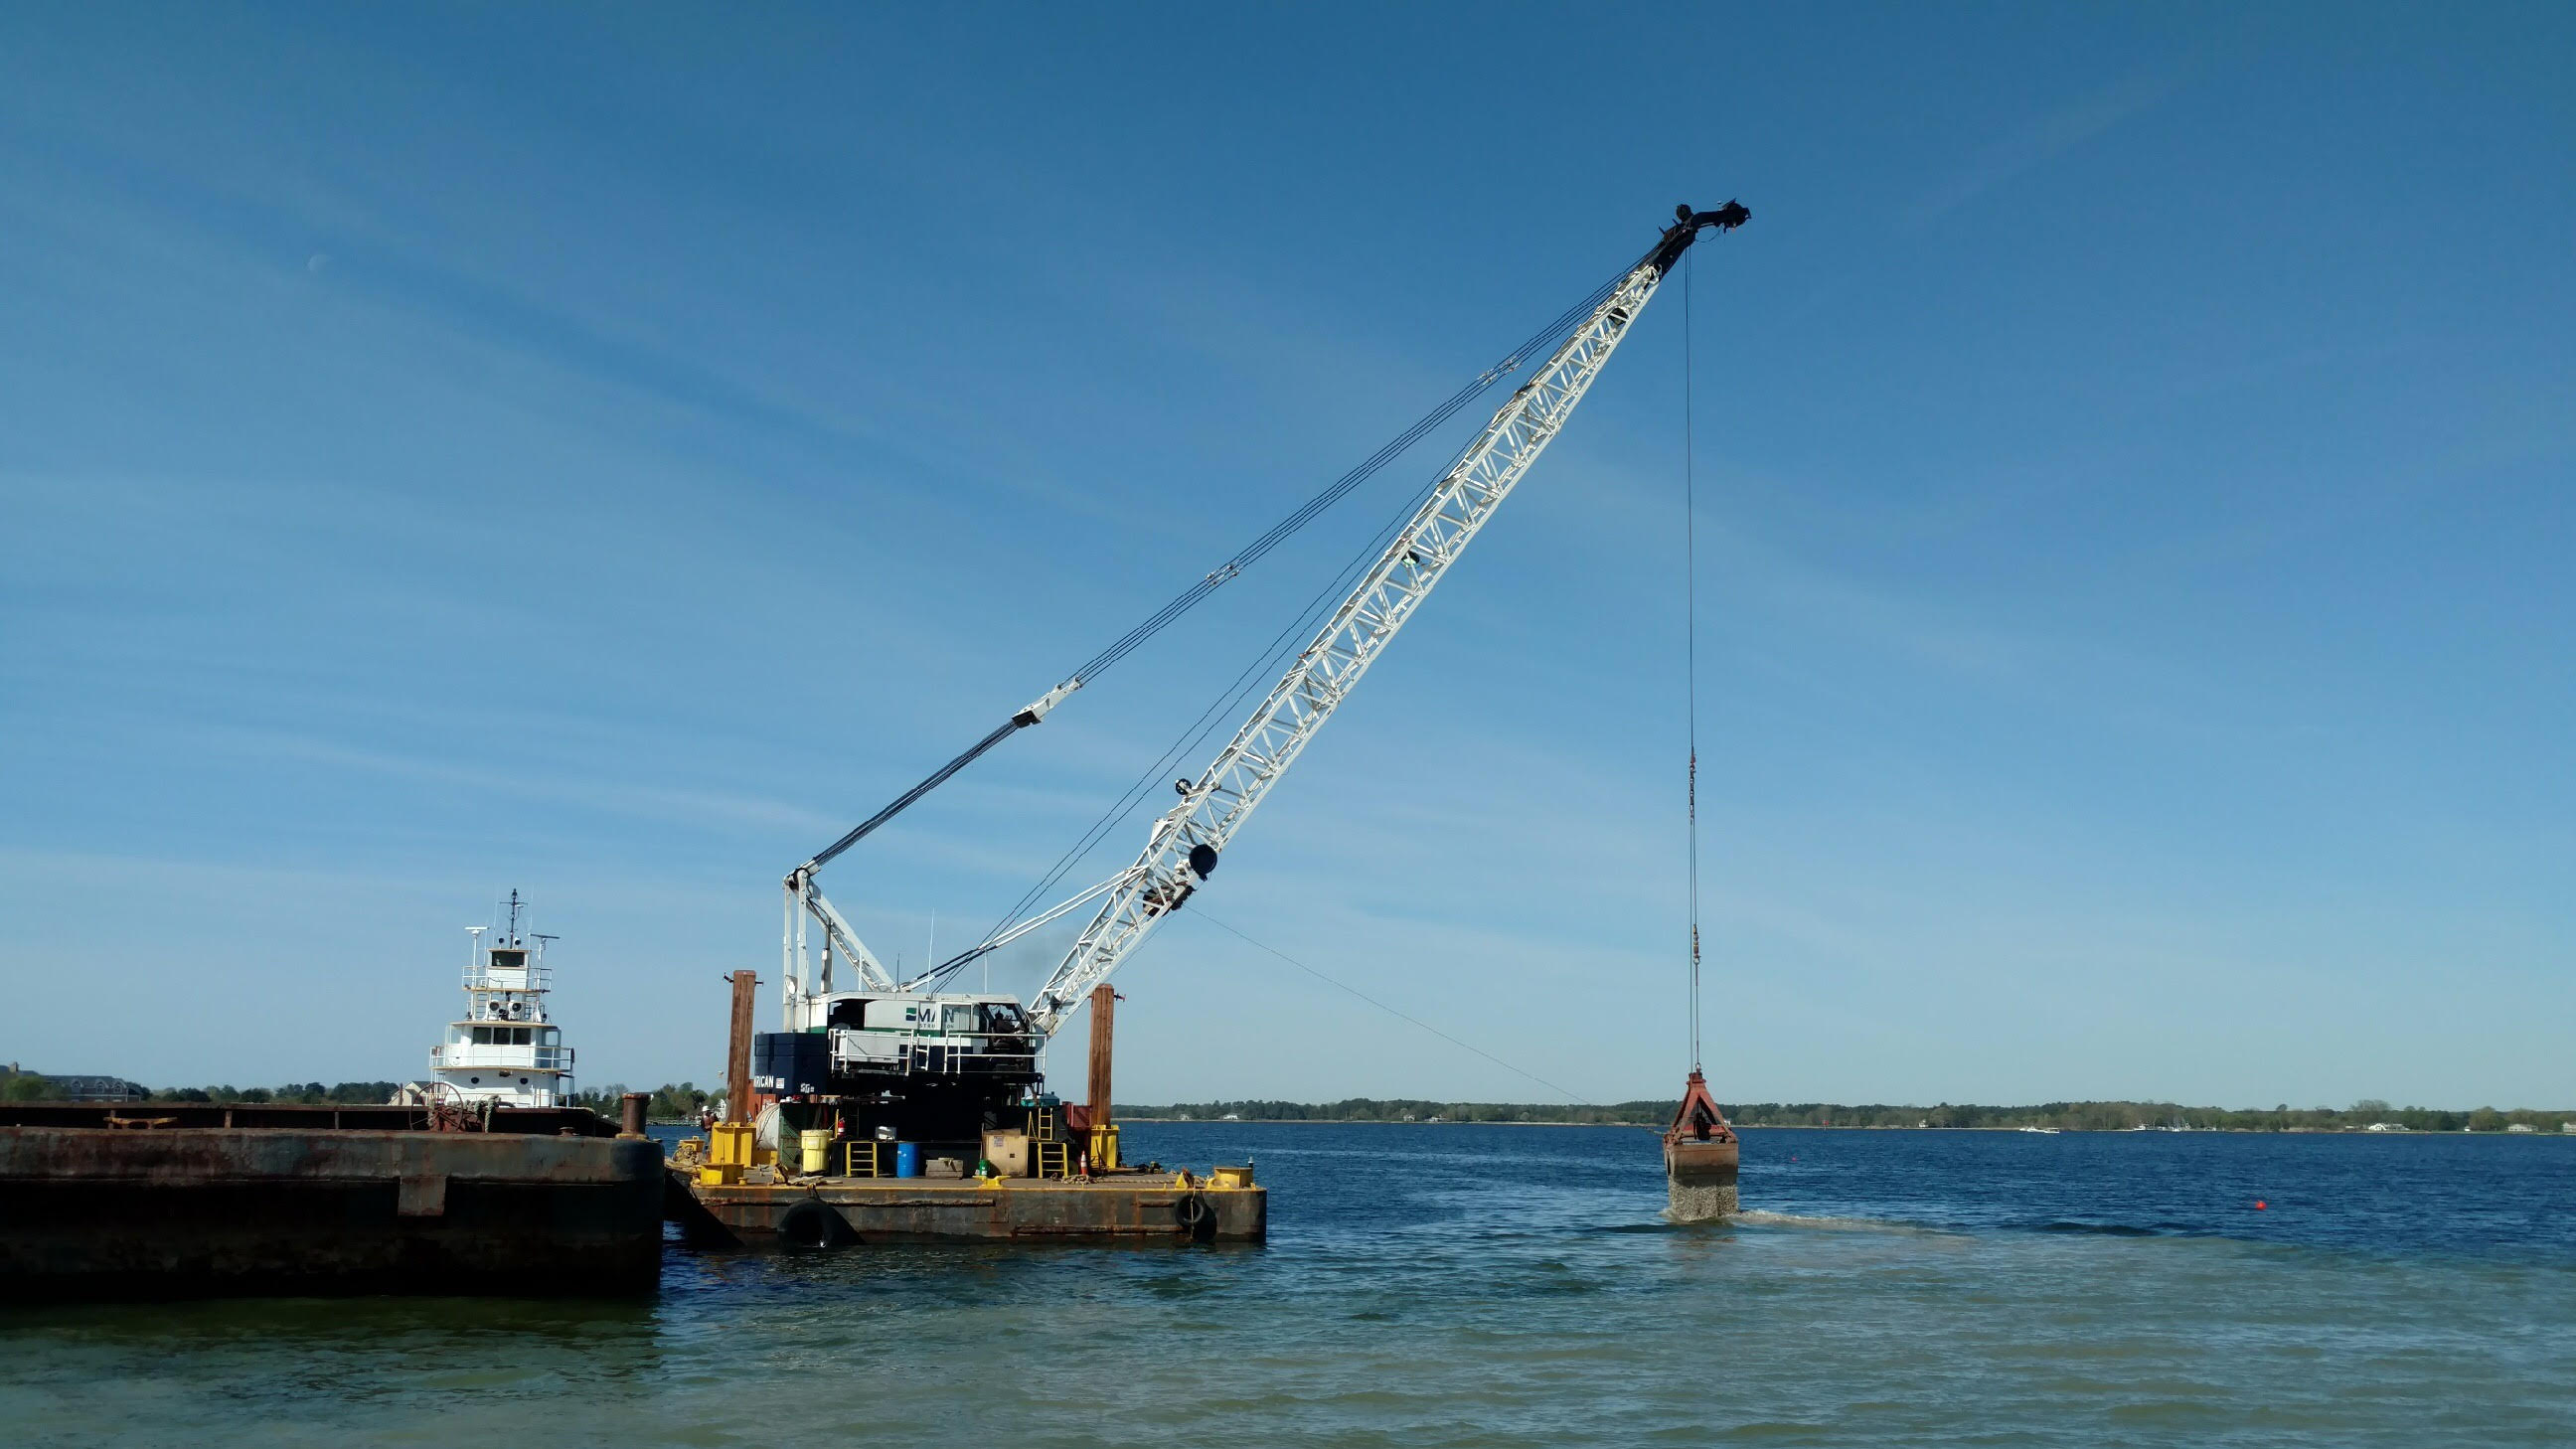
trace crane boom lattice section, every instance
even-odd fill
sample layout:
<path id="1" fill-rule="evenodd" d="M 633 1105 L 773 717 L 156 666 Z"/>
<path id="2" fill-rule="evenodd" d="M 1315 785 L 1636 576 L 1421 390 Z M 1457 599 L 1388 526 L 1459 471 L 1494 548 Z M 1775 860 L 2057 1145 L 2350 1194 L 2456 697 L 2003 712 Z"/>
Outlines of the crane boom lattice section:
<path id="1" fill-rule="evenodd" d="M 1156 821 L 1143 854 L 1115 881 L 1108 898 L 1031 1005 L 1031 1018 L 1041 1032 L 1049 1032 L 1212 871 L 1219 853 L 1557 434 L 1658 286 L 1680 247 L 1667 245 L 1639 264 L 1498 412 L 1460 457 L 1208 769 L 1188 787 L 1180 805 Z M 1697 229 L 1686 214 L 1680 245 Z"/>

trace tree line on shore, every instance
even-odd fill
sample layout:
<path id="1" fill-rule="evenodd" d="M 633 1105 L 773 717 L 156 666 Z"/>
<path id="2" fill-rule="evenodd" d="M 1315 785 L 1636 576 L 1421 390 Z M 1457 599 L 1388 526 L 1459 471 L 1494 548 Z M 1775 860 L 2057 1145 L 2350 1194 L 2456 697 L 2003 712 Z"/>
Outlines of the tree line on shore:
<path id="1" fill-rule="evenodd" d="M 386 1104 L 403 1084 L 392 1081 L 345 1081 L 333 1084 L 312 1082 L 244 1087 L 229 1084 L 153 1089 L 147 1099 L 156 1102 L 260 1105 L 358 1106 Z M 689 1082 L 664 1085 L 651 1091 L 647 1112 L 653 1120 L 680 1121 L 693 1119 L 703 1109 L 723 1105 L 724 1088 L 702 1089 Z M 0 1100 L 25 1101 L 46 1100 L 58 1094 L 40 1072 L 0 1069 Z M 568 1105 L 589 1108 L 611 1118 L 620 1113 L 625 1085 L 612 1083 L 601 1090 L 574 1092 Z"/>
<path id="2" fill-rule="evenodd" d="M 2346 1107 L 2239 1109 L 2128 1101 L 2056 1102 L 2027 1106 L 1764 1103 L 1721 1104 L 1731 1122 L 1744 1127 L 1814 1127 L 2008 1129 L 2027 1126 L 2118 1132 L 2135 1128 L 2275 1132 L 2365 1130 L 2381 1124 L 2418 1132 L 2502 1132 L 2518 1128 L 2557 1135 L 2576 1122 L 2576 1109 L 2437 1109 L 2364 1099 Z M 1118 1116 L 1138 1119 L 1297 1122 L 1443 1122 L 1663 1127 L 1674 1107 L 1667 1099 L 1601 1104 L 1474 1103 L 1411 1099 L 1351 1098 L 1323 1104 L 1260 1099 L 1153 1105 L 1117 1105 Z M 369 1106 L 388 1102 L 400 1084 L 390 1081 L 316 1082 L 242 1088 L 229 1085 L 155 1089 L 150 1100 L 171 1102 Z M 646 1112 L 655 1121 L 687 1121 L 723 1105 L 725 1090 L 681 1082 L 652 1089 Z M 43 1075 L 26 1071 L 0 1072 L 0 1100 L 40 1100 L 48 1095 Z M 570 1103 L 615 1117 L 627 1087 L 621 1083 L 574 1094 Z"/>
<path id="3" fill-rule="evenodd" d="M 2506 1131 L 2517 1126 L 2544 1133 L 2560 1133 L 2576 1116 L 2576 1110 L 2395 1107 L 2384 1101 L 2368 1098 L 2347 1107 L 2235 1109 L 2133 1101 L 2057 1102 L 2026 1106 L 1757 1103 L 1720 1104 L 1731 1122 L 1746 1127 L 1815 1127 L 2008 1129 L 2023 1127 L 2116 1131 L 2141 1127 L 2231 1131 L 2347 1131 L 2387 1124 L 2413 1132 Z M 1662 1100 L 1580 1105 L 1449 1102 L 1415 1099 L 1351 1099 L 1323 1104 L 1257 1100 L 1116 1106 L 1119 1116 L 1149 1119 L 1347 1122 L 1445 1122 L 1618 1125 L 1662 1128 L 1670 1121 L 1674 1103 Z"/>

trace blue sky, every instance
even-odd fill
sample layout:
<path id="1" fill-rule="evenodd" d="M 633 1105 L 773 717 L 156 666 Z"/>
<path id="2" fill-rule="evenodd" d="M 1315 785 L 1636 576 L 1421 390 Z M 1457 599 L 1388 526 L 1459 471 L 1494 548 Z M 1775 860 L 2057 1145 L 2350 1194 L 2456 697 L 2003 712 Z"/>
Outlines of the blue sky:
<path id="1" fill-rule="evenodd" d="M 588 1085 L 719 1076 L 725 970 L 775 971 L 778 876 L 1033 696 L 1642 250 L 1674 203 L 1744 199 L 1755 221 L 1696 260 L 1703 786 L 1713 1079 L 1725 1099 L 2572 1103 L 2576 417 L 2576 20 L 2563 6 L 1848 9 L 854 9 L 17 7 L 0 28 L 0 1058 L 166 1083 L 415 1076 L 455 995 L 469 926 L 514 885 L 535 899 Z M 1251 825 L 1194 908 L 1593 1101 L 1669 1094 L 1682 1074 L 1681 296 L 1668 290 L 1528 482 Z M 887 955 L 962 944 L 1009 903 L 1455 445 L 1453 429 L 829 872 L 826 886 Z M 1549 1094 L 1183 914 L 1122 970 L 1121 1097 Z M 993 979 L 1025 990 L 1047 962 L 1022 950 Z"/>

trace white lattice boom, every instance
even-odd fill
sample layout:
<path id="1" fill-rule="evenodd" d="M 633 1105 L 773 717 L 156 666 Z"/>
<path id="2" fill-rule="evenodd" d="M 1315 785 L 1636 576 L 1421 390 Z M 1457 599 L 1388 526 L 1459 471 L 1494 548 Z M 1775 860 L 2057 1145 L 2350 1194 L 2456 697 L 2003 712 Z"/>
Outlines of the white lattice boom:
<path id="1" fill-rule="evenodd" d="M 1731 229 L 1747 214 L 1731 202 L 1718 212 L 1682 213 L 1662 245 L 1642 260 L 1488 423 L 1211 765 L 1192 783 L 1178 805 L 1155 822 L 1142 855 L 1112 883 L 1103 904 L 1029 1008 L 1039 1030 L 1049 1032 L 1206 878 L 1232 837 L 1458 558 L 1563 426 L 1683 250 L 1702 228 Z"/>

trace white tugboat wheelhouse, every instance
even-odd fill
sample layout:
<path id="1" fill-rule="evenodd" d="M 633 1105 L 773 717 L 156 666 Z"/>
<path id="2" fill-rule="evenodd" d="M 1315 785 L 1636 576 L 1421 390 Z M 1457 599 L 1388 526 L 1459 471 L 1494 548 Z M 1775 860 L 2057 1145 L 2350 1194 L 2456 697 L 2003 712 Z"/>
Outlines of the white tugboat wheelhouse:
<path id="1" fill-rule="evenodd" d="M 433 1089 L 440 1098 L 513 1107 L 551 1107 L 569 1105 L 573 1091 L 574 1049 L 562 1044 L 560 1028 L 551 1021 L 545 1001 L 552 983 L 542 955 L 552 936 L 521 932 L 522 901 L 514 889 L 507 903 L 507 921 L 484 942 L 485 927 L 468 928 L 474 940 L 463 982 L 467 1008 L 463 1017 L 448 1024 L 444 1040 L 430 1051 Z"/>

